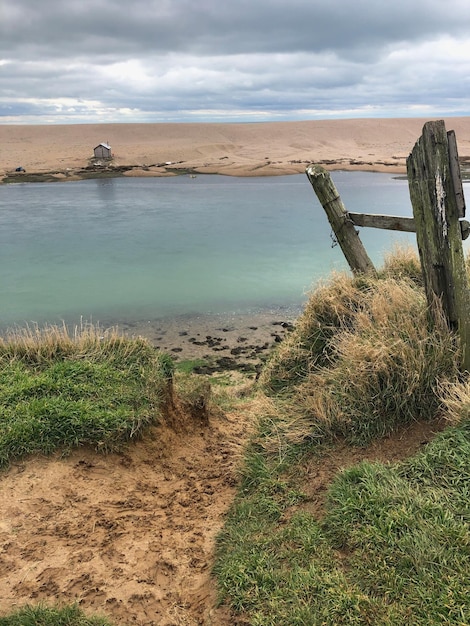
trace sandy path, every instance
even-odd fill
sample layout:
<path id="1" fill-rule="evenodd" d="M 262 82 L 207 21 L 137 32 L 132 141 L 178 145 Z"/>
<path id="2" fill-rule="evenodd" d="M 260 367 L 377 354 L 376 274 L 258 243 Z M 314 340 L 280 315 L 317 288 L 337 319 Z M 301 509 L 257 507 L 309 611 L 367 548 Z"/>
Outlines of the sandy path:
<path id="1" fill-rule="evenodd" d="M 86 450 L 77 451 L 66 458 L 38 458 L 15 464 L 0 479 L 0 614 L 27 603 L 48 602 L 78 602 L 85 612 L 104 614 L 116 624 L 147 626 L 210 624 L 232 624 L 231 619 L 224 610 L 214 610 L 215 590 L 210 577 L 215 536 L 222 525 L 224 516 L 234 495 L 241 450 L 249 429 L 243 414 L 212 417 L 209 427 L 195 426 L 191 432 L 177 434 L 165 428 L 154 428 L 145 439 L 129 447 L 125 454 L 102 456 Z"/>

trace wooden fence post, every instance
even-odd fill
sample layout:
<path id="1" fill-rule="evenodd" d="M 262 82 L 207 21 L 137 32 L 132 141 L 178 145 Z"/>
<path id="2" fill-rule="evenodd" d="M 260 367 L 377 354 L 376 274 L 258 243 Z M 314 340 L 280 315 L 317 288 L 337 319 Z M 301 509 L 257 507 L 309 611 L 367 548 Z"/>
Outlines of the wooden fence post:
<path id="1" fill-rule="evenodd" d="M 470 300 L 464 254 L 462 244 L 462 231 L 459 217 L 463 217 L 465 210 L 455 140 L 455 136 L 450 136 L 450 147 L 444 121 L 426 122 L 421 135 L 407 160 L 407 170 L 410 195 L 417 235 L 417 243 L 424 277 L 426 294 L 431 308 L 434 308 L 435 297 L 440 298 L 450 328 L 459 331 L 463 356 L 463 369 L 470 372 Z"/>
<path id="2" fill-rule="evenodd" d="M 349 217 L 344 205 L 328 171 L 321 166 L 312 164 L 306 168 L 306 174 L 317 196 L 325 211 L 336 238 L 346 258 L 353 273 L 375 273 L 375 269 L 360 239 L 353 222 Z"/>

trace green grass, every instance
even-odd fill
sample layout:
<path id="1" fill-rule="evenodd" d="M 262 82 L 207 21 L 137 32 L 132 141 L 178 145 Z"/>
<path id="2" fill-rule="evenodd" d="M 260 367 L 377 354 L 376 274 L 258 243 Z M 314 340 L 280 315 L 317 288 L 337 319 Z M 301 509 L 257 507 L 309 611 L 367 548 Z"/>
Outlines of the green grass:
<path id="1" fill-rule="evenodd" d="M 390 623 L 441 624 L 470 624 L 470 422 L 465 422 L 459 427 L 455 427 L 438 436 L 424 451 L 411 459 L 394 467 L 366 463 L 345 472 L 335 481 L 330 491 L 330 509 L 323 525 L 335 546 L 347 551 L 350 570 L 347 576 L 370 596 L 380 599 L 387 607 L 387 616 Z"/>
<path id="2" fill-rule="evenodd" d="M 18 333 L 0 344 L 0 467 L 5 466 L 13 459 L 34 453 L 49 453 L 83 445 L 91 445 L 103 451 L 117 450 L 125 442 L 140 435 L 145 426 L 158 421 L 161 415 L 161 406 L 172 370 L 171 362 L 167 356 L 157 351 L 144 340 L 132 340 L 112 334 L 102 337 L 93 330 L 71 338 L 65 329 L 52 328 L 42 332 L 38 331 Z"/>
<path id="3" fill-rule="evenodd" d="M 422 452 L 407 461 L 391 466 L 363 463 L 340 474 L 330 489 L 326 516 L 320 522 L 303 506 L 301 456 L 279 459 L 255 445 L 248 454 L 241 487 L 218 542 L 215 570 L 221 599 L 243 614 L 247 623 L 259 626 L 300 625 L 380 624 L 386 626 L 464 625 L 470 623 L 470 517 L 469 513 L 470 479 L 470 423 L 466 422 L 443 432 Z M 323 454 L 324 446 L 316 449 L 303 449 L 303 455 Z"/>
<path id="4" fill-rule="evenodd" d="M 175 363 L 175 371 L 185 374 L 189 374 L 194 372 L 195 368 L 206 365 L 207 361 L 203 359 L 187 359 L 185 360 L 179 361 Z"/>
<path id="5" fill-rule="evenodd" d="M 68 607 L 58 608 L 38 606 L 26 606 L 5 617 L 0 617 L 0 626 L 111 626 L 110 622 L 102 618 L 96 617 L 87 617 L 77 606 L 73 605 Z"/>
<path id="6" fill-rule="evenodd" d="M 235 611 L 243 614 L 246 623 L 266 626 L 303 624 L 308 625 L 372 624 L 381 623 L 375 601 L 367 596 L 356 586 L 350 583 L 336 562 L 335 554 L 320 525 L 311 515 L 302 510 L 303 495 L 295 486 L 295 481 L 287 474 L 288 464 L 266 455 L 255 446 L 248 454 L 240 492 L 233 505 L 224 529 L 218 538 L 216 565 L 214 571 L 218 582 L 221 601 L 228 601 Z"/>

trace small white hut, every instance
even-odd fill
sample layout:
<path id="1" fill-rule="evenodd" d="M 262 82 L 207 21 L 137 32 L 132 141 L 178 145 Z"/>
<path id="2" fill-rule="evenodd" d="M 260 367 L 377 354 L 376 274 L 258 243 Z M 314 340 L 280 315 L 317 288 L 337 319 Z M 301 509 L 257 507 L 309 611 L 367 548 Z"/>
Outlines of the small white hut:
<path id="1" fill-rule="evenodd" d="M 112 158 L 111 146 L 106 143 L 100 143 L 99 145 L 94 148 L 94 157 L 104 159 L 109 158 L 107 159 Z"/>

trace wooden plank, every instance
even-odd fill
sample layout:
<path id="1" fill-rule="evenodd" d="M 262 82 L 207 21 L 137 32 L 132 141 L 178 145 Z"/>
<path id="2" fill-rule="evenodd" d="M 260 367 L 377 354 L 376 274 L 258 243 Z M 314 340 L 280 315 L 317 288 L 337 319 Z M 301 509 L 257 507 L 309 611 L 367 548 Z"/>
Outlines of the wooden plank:
<path id="1" fill-rule="evenodd" d="M 355 273 L 375 273 L 375 269 L 361 241 L 354 225 L 347 212 L 328 171 L 321 166 L 312 164 L 306 168 L 306 174 L 317 196 L 325 211 L 336 238 L 346 258 L 351 269 Z"/>
<path id="2" fill-rule="evenodd" d="M 416 232 L 416 228 L 414 218 L 399 216 L 394 216 L 370 214 L 361 214 L 352 212 L 348 212 L 348 216 L 356 226 L 363 227 L 368 227 L 405 232 Z M 470 235 L 470 223 L 466 220 L 459 220 L 462 240 L 466 240 Z"/>
<path id="3" fill-rule="evenodd" d="M 451 130 L 447 134 L 449 150 L 449 165 L 457 206 L 458 216 L 462 218 L 465 217 L 465 201 L 463 188 L 460 169 L 455 131 Z"/>
<path id="4" fill-rule="evenodd" d="M 431 310 L 435 310 L 436 296 L 440 300 L 450 328 L 459 330 L 463 357 L 462 363 L 465 370 L 470 371 L 470 299 L 465 261 L 462 244 L 462 232 L 459 220 L 459 211 L 450 170 L 448 138 L 443 120 L 424 124 L 422 133 L 407 160 L 407 170 L 410 193 L 417 234 L 417 240 L 423 273 L 427 297 Z"/>
<path id="5" fill-rule="evenodd" d="M 416 232 L 414 218 L 408 217 L 382 215 L 370 214 L 363 214 L 348 212 L 348 215 L 355 225 L 362 227 L 369 227 L 406 232 Z"/>

